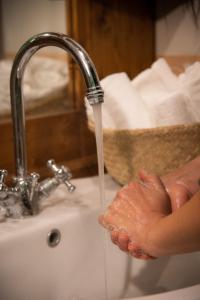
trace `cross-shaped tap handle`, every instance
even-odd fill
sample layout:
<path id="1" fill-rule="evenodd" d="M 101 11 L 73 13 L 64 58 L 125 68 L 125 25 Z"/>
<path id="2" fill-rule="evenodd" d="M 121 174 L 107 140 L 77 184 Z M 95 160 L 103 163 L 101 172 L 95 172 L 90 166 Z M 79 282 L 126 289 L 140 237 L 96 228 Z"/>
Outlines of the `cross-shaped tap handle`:
<path id="1" fill-rule="evenodd" d="M 0 172 L 0 184 L 3 184 L 4 182 L 4 180 L 5 178 L 8 174 L 7 170 L 3 169 L 1 169 Z"/>
<path id="2" fill-rule="evenodd" d="M 59 182 L 64 183 L 66 185 L 69 192 L 73 192 L 75 190 L 75 186 L 70 182 L 72 175 L 69 169 L 62 165 L 63 166 L 58 166 L 53 159 L 49 160 L 48 159 L 47 165 L 54 174 L 56 178 Z"/>
<path id="3" fill-rule="evenodd" d="M 5 178 L 8 174 L 6 170 L 2 169 L 0 171 L 0 200 L 5 198 L 7 197 L 7 193 L 8 189 L 5 183 L 4 182 Z"/>

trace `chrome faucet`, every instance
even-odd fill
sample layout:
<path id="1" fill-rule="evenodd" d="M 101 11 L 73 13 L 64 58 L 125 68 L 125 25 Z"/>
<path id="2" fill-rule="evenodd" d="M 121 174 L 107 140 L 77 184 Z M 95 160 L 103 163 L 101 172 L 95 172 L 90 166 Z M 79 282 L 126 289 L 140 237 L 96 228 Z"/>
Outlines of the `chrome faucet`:
<path id="1" fill-rule="evenodd" d="M 86 93 L 86 97 L 91 105 L 103 102 L 103 91 L 100 85 L 98 76 L 93 63 L 84 49 L 76 42 L 66 35 L 57 33 L 48 32 L 33 36 L 21 47 L 16 56 L 12 68 L 10 80 L 10 86 L 11 104 L 13 125 L 15 148 L 16 176 L 14 179 L 14 186 L 9 188 L 4 184 L 4 179 L 7 174 L 6 170 L 0 170 L 0 203 L 11 195 L 19 198 L 25 210 L 25 214 L 33 215 L 38 213 L 38 206 L 39 200 L 47 196 L 61 183 L 65 183 L 69 192 L 71 192 L 76 188 L 70 183 L 71 173 L 69 169 L 63 166 L 57 166 L 54 160 L 48 160 L 47 165 L 53 173 L 55 177 L 48 178 L 41 182 L 39 182 L 39 175 L 35 173 L 28 174 L 27 169 L 27 165 L 25 131 L 25 117 L 22 92 L 22 81 L 25 68 L 32 55 L 40 49 L 47 46 L 56 46 L 63 49 L 70 54 L 78 64 L 84 77 L 87 89 Z"/>

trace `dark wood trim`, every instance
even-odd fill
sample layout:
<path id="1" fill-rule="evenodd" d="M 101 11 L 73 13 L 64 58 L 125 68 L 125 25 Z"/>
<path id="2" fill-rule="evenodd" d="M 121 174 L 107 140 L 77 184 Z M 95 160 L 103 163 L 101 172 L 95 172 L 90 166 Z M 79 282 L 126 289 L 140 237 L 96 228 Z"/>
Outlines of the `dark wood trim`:
<path id="1" fill-rule="evenodd" d="M 151 65 L 155 57 L 155 39 L 154 16 L 154 2 L 143 0 L 125 0 L 127 1 L 115 0 L 108 1 L 102 0 L 86 0 L 82 1 L 74 0 L 66 0 L 69 8 L 67 16 L 68 22 L 68 34 L 82 45 L 90 55 L 97 69 L 100 79 L 112 73 L 121 72 L 126 72 L 132 78 L 140 72 Z M 82 107 L 84 91 L 83 81 L 78 68 L 74 65 L 73 83 L 74 93 L 77 99 L 77 107 Z"/>

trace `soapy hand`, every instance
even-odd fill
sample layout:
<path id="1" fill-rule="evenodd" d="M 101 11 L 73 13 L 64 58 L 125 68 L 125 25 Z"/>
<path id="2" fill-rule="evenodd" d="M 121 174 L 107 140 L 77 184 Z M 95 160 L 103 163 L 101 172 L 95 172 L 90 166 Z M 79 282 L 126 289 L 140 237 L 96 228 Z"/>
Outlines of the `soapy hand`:
<path id="1" fill-rule="evenodd" d="M 143 259 L 150 259 L 154 257 L 149 246 L 148 241 L 149 233 L 153 230 L 154 226 L 159 226 L 159 221 L 171 212 L 170 199 L 160 178 L 156 176 L 147 174 L 145 171 L 141 171 L 139 175 L 141 181 L 131 183 L 120 190 L 104 215 L 100 217 L 100 223 L 111 232 L 111 238 L 114 243 L 119 246 L 121 250 L 129 252 L 132 256 Z"/>
<path id="2" fill-rule="evenodd" d="M 198 157 L 173 171 L 162 177 L 161 179 L 170 198 L 171 210 L 172 213 L 178 209 L 191 199 L 191 198 L 200 188 L 199 181 L 200 155 Z M 134 246 L 130 241 L 128 234 L 124 232 L 117 230 L 113 230 L 111 233 L 111 240 L 122 250 L 134 254 L 137 258 L 136 254 L 138 247 Z M 146 255 L 141 256 L 142 251 L 139 249 L 140 258 L 152 258 Z M 134 250 L 131 252 L 130 250 Z"/>
<path id="3" fill-rule="evenodd" d="M 198 192 L 200 188 L 199 181 L 200 177 L 199 173 L 200 163 L 200 156 L 198 156 L 198 157 L 182 166 L 162 177 L 162 182 L 163 182 L 170 197 L 172 212 L 173 212 L 178 209 L 188 201 L 194 194 Z"/>
<path id="4" fill-rule="evenodd" d="M 191 197 L 196 193 L 191 193 L 189 189 L 187 184 L 184 183 L 184 181 L 179 181 L 169 184 L 165 184 L 166 190 L 167 191 L 170 198 L 172 212 L 176 211 L 178 209 L 191 199 Z"/>

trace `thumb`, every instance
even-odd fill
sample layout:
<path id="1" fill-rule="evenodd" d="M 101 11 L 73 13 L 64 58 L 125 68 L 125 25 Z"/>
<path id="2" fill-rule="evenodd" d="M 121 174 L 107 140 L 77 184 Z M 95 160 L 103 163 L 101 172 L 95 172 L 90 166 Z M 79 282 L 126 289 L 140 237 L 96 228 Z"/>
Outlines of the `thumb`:
<path id="1" fill-rule="evenodd" d="M 191 197 L 191 195 L 187 188 L 185 186 L 178 184 L 174 184 L 168 191 L 168 193 L 170 197 L 171 202 L 172 212 L 178 209 L 186 203 Z"/>
<path id="2" fill-rule="evenodd" d="M 143 170 L 140 170 L 138 175 L 139 175 L 140 180 L 144 182 L 144 184 L 148 184 L 152 185 L 155 189 L 165 189 L 165 187 L 161 180 L 159 176 L 151 174 L 149 174 L 146 170 L 142 169 Z"/>
<path id="3" fill-rule="evenodd" d="M 154 190 L 158 193 L 159 193 L 160 197 L 155 197 L 154 202 L 154 203 L 156 206 L 156 210 L 160 209 L 161 212 L 164 212 L 164 214 L 171 212 L 171 207 L 170 198 L 166 190 L 164 185 L 159 176 L 148 174 L 145 170 L 141 170 L 139 173 L 139 176 L 143 183 L 151 188 L 153 187 Z"/>

